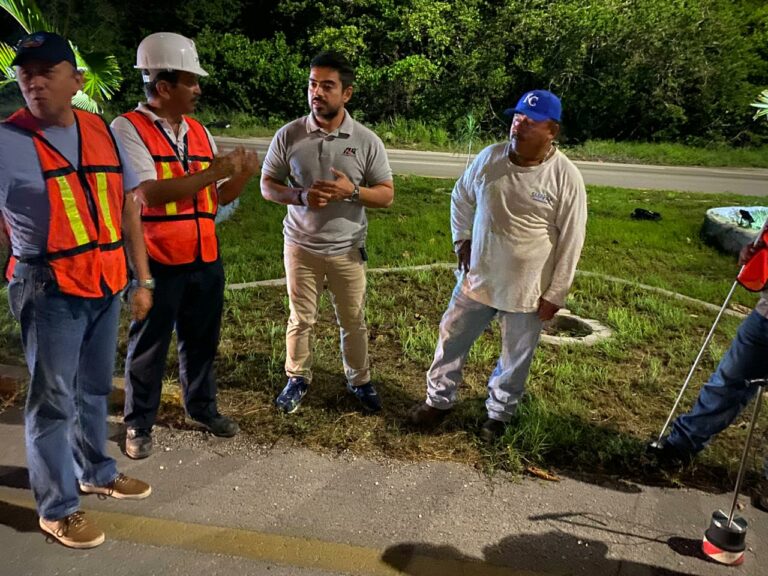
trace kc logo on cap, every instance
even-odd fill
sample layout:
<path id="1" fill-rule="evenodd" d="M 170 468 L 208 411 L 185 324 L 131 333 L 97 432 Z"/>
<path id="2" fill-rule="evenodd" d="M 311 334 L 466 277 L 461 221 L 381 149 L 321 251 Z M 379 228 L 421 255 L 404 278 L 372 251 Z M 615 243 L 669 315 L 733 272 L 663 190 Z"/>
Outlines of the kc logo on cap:
<path id="1" fill-rule="evenodd" d="M 521 114 L 537 122 L 548 120 L 552 120 L 559 123 L 561 119 L 561 103 L 559 98 L 554 94 L 546 90 L 533 90 L 523 94 L 515 107 L 505 110 L 504 113 L 508 118 L 516 114 Z"/>

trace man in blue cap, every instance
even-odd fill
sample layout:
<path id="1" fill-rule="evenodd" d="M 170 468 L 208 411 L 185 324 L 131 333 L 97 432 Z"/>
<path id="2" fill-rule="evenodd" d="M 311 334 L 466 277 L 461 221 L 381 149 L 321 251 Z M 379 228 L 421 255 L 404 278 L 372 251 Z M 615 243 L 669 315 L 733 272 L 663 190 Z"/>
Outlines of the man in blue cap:
<path id="1" fill-rule="evenodd" d="M 488 383 L 487 418 L 479 433 L 486 442 L 494 442 L 504 431 L 524 393 L 524 387 L 543 322 L 550 320 L 565 303 L 584 241 L 587 211 L 585 186 L 579 171 L 555 145 L 561 118 L 561 104 L 558 97 L 546 90 L 533 90 L 524 94 L 514 108 L 504 112 L 512 118 L 509 142 L 494 144 L 481 151 L 452 190 L 451 225 L 454 248 L 458 258 L 458 281 L 440 325 L 434 360 L 427 374 L 427 399 L 409 412 L 409 423 L 419 428 L 434 428 L 445 418 L 455 403 L 464 365 L 471 346 L 495 316 L 499 318 L 502 336 L 502 351 Z"/>

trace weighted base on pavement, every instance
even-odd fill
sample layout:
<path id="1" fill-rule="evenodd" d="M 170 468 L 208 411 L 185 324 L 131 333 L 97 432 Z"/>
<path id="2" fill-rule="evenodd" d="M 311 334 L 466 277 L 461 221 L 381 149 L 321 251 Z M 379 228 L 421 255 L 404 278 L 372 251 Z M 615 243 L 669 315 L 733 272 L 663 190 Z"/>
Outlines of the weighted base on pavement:
<path id="1" fill-rule="evenodd" d="M 705 532 L 702 544 L 702 551 L 708 557 L 720 563 L 728 565 L 738 565 L 743 562 L 746 545 L 747 521 L 740 517 L 734 517 L 729 526 L 728 517 L 723 511 L 719 510 L 712 514 L 710 526 Z"/>

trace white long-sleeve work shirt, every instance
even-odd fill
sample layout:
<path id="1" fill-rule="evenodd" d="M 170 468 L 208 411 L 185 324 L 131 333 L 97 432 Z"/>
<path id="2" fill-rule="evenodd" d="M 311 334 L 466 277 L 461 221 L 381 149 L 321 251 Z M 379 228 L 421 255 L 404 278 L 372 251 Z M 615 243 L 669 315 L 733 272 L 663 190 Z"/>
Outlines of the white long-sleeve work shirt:
<path id="1" fill-rule="evenodd" d="M 536 312 L 541 298 L 562 307 L 574 277 L 585 236 L 587 213 L 586 192 L 582 176 L 573 163 L 559 150 L 543 163 L 532 167 L 520 167 L 509 160 L 509 143 L 498 143 L 490 146 L 481 151 L 453 188 L 451 206 L 451 228 L 454 242 L 471 238 L 471 266 L 462 283 L 462 291 L 470 298 L 497 309 L 510 312 Z"/>

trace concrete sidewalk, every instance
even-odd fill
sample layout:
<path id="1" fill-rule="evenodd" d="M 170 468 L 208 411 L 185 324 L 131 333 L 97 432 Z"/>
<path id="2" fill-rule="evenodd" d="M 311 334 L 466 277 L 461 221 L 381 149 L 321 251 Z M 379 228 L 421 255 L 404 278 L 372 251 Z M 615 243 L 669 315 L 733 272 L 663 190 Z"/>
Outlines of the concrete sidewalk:
<path id="1" fill-rule="evenodd" d="M 146 501 L 130 502 L 83 497 L 83 508 L 94 513 L 107 533 L 107 544 L 90 551 L 72 551 L 46 541 L 37 528 L 33 502 L 26 478 L 22 414 L 14 407 L 0 414 L 0 547 L 3 551 L 0 575 L 107 574 L 114 576 L 197 573 L 231 575 L 390 575 L 399 574 L 447 576 L 462 575 L 674 575 L 765 574 L 768 557 L 768 515 L 747 504 L 741 513 L 750 523 L 745 564 L 739 568 L 723 567 L 698 558 L 699 543 L 713 510 L 730 506 L 729 494 L 713 495 L 686 489 L 661 489 L 621 482 L 599 485 L 567 478 L 559 482 L 511 478 L 503 473 L 490 478 L 461 464 L 370 461 L 349 455 L 323 456 L 288 444 L 267 447 L 254 444 L 245 436 L 225 441 L 203 433 L 156 428 L 157 453 L 144 461 L 130 461 L 119 451 L 123 427 L 113 421 L 110 448 L 122 471 L 153 483 L 153 494 Z"/>

